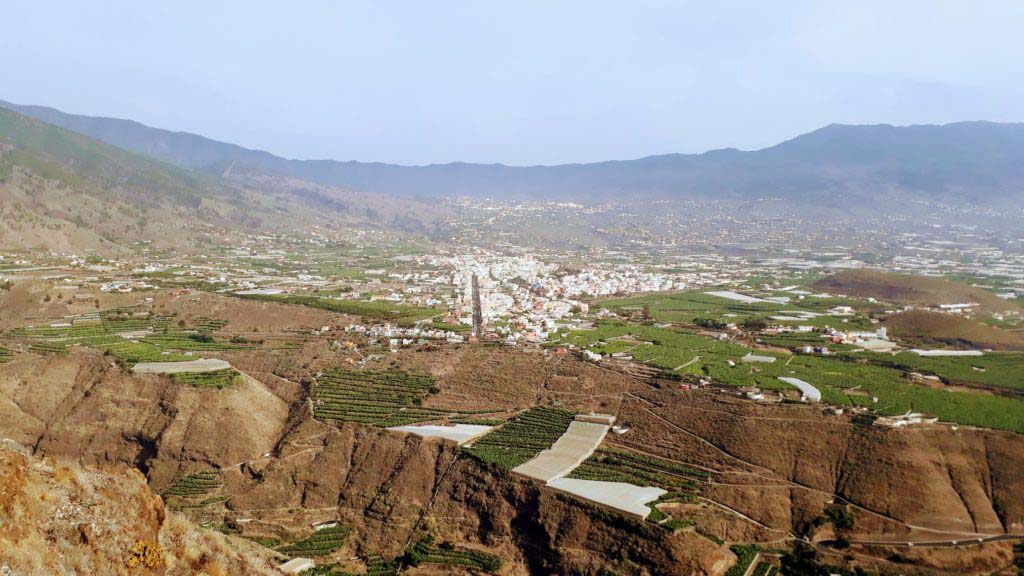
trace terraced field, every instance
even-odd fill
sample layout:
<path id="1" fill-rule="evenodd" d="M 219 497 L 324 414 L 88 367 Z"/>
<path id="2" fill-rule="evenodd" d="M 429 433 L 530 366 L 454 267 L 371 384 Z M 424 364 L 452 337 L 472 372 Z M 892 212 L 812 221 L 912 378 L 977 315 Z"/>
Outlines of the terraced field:
<path id="1" fill-rule="evenodd" d="M 634 297 L 604 299 L 595 303 L 595 307 L 602 307 L 622 314 L 636 313 L 645 310 L 651 319 L 661 322 L 693 323 L 699 319 L 709 319 L 725 323 L 732 322 L 739 323 L 748 318 L 778 315 L 785 316 L 784 311 L 795 311 L 825 314 L 828 309 L 839 305 L 862 306 L 867 303 L 862 300 L 835 297 L 823 298 L 808 296 L 801 300 L 794 299 L 788 303 L 774 302 L 740 302 L 709 294 L 702 290 L 688 290 L 680 292 L 652 294 Z M 823 315 L 813 318 L 780 322 L 784 324 L 793 324 L 821 326 L 826 324 L 835 325 L 839 320 L 833 316 Z M 856 316 L 846 319 L 845 327 L 865 327 L 870 324 L 866 317 Z M 793 297 L 793 295 L 779 291 L 776 295 Z"/>
<path id="2" fill-rule="evenodd" d="M 47 355 L 66 355 L 68 352 L 67 345 L 62 342 L 41 341 L 37 342 L 32 342 L 28 347 L 28 351 L 36 354 Z"/>
<path id="3" fill-rule="evenodd" d="M 236 294 L 236 297 L 306 306 L 330 311 L 373 319 L 392 321 L 401 324 L 411 324 L 440 314 L 442 311 L 432 308 L 421 308 L 393 303 L 384 301 L 352 300 L 300 295 L 260 294 L 248 294 L 244 295 Z"/>
<path id="4" fill-rule="evenodd" d="M 394 371 L 359 371 L 339 369 L 331 369 L 317 378 L 314 394 L 315 399 L 314 416 L 327 421 L 364 423 L 386 428 L 442 419 L 454 415 L 466 416 L 490 411 L 469 411 L 422 407 L 423 402 L 428 395 L 437 392 L 435 380 L 430 376 Z"/>
<path id="5" fill-rule="evenodd" d="M 574 479 L 614 482 L 624 482 L 640 486 L 655 486 L 674 492 L 694 493 L 696 486 L 693 480 L 705 480 L 711 475 L 705 471 L 688 466 L 681 463 L 643 455 L 625 450 L 610 448 L 601 448 L 566 477 Z"/>
<path id="6" fill-rule="evenodd" d="M 204 496 L 217 489 L 221 486 L 219 475 L 214 471 L 207 471 L 190 474 L 180 478 L 174 482 L 170 488 L 166 491 L 165 495 L 186 498 L 191 498 L 200 496 Z"/>
<path id="7" fill-rule="evenodd" d="M 141 362 L 166 362 L 191 360 L 195 358 L 181 353 L 248 349 L 243 345 L 215 340 L 204 331 L 222 328 L 227 321 L 214 319 L 201 319 L 197 326 L 171 330 L 172 317 L 142 313 L 129 309 L 111 309 L 72 318 L 66 325 L 17 328 L 6 333 L 4 337 L 28 342 L 29 351 L 44 354 L 64 354 L 68 346 L 76 345 L 99 348 L 129 365 Z"/>
<path id="8" fill-rule="evenodd" d="M 800 378 L 821 390 L 822 401 L 839 406 L 862 406 L 883 415 L 899 415 L 913 410 L 937 416 L 943 421 L 1024 432 L 1024 401 L 1016 398 L 959 390 L 938 389 L 914 384 L 904 370 L 871 362 L 876 356 L 852 355 L 827 357 L 758 351 L 779 358 L 775 363 L 751 365 L 739 359 L 753 350 L 732 342 L 715 340 L 677 329 L 615 322 L 603 322 L 594 329 L 574 331 L 562 336 L 558 343 L 571 344 L 605 355 L 617 352 L 629 353 L 634 359 L 682 376 L 709 377 L 717 384 L 725 386 L 756 386 L 763 389 L 788 390 L 790 386 L 778 380 L 779 376 Z"/>
<path id="9" fill-rule="evenodd" d="M 171 374 L 171 378 L 176 382 L 190 385 L 199 388 L 213 388 L 220 389 L 243 383 L 243 378 L 241 374 L 232 368 L 207 372 L 181 372 Z"/>
<path id="10" fill-rule="evenodd" d="M 13 358 L 13 353 L 9 350 L 1 346 L 0 347 L 0 364 L 10 362 Z"/>
<path id="11" fill-rule="evenodd" d="M 280 547 L 276 550 L 291 557 L 318 557 L 328 555 L 343 547 L 352 531 L 350 527 L 342 525 L 332 527 L 324 528 L 297 542 Z"/>
<path id="12" fill-rule="evenodd" d="M 496 555 L 474 550 L 456 548 L 446 544 L 436 545 L 430 538 L 419 542 L 407 549 L 404 558 L 405 562 L 412 566 L 417 566 L 421 564 L 436 564 L 482 570 L 488 573 L 497 573 L 502 567 L 502 559 Z"/>
<path id="13" fill-rule="evenodd" d="M 542 451 L 550 447 L 566 430 L 575 417 L 575 413 L 565 410 L 546 407 L 534 407 L 518 415 L 496 430 L 473 442 L 472 446 L 464 447 L 466 453 L 479 460 L 510 470 L 534 458 Z"/>
<path id="14" fill-rule="evenodd" d="M 756 558 L 760 550 L 759 546 L 753 545 L 734 545 L 729 548 L 737 557 L 737 562 L 727 571 L 725 576 L 744 576 Z"/>

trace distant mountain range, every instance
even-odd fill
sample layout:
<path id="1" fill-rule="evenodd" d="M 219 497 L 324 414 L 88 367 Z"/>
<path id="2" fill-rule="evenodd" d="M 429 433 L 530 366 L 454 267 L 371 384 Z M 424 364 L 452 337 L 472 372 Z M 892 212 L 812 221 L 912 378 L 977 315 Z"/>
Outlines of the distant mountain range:
<path id="1" fill-rule="evenodd" d="M 416 197 L 459 196 L 528 199 L 590 199 L 627 201 L 648 198 L 747 198 L 781 197 L 814 204 L 833 204 L 837 201 L 904 198 L 1015 205 L 1024 199 L 1024 123 L 975 122 L 899 127 L 888 125 L 831 125 L 756 152 L 725 149 L 699 154 L 670 154 L 631 160 L 549 166 L 516 167 L 499 164 L 456 163 L 415 166 L 328 160 L 293 160 L 196 135 L 153 128 L 128 120 L 68 114 L 51 108 L 17 105 L 0 101 L 1 107 L 95 138 L 111 145 L 186 168 L 214 174 L 235 173 L 284 177 L 357 191 Z"/>

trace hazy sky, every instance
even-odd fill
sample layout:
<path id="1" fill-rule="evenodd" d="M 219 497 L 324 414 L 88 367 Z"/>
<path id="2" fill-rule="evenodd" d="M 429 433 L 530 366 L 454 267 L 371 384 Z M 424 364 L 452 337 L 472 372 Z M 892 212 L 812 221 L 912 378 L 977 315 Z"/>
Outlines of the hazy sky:
<path id="1" fill-rule="evenodd" d="M 53 106 L 69 112 L 130 118 L 158 127 L 193 132 L 291 157 L 419 163 L 458 161 L 545 164 L 627 158 L 670 152 L 699 152 L 718 147 L 759 148 L 830 123 L 937 123 L 973 119 L 1024 122 L 1024 4 L 1021 0 L 944 2 L 938 0 L 765 2 L 605 1 L 319 1 L 65 1 L 5 2 L 0 15 L 0 100 Z"/>

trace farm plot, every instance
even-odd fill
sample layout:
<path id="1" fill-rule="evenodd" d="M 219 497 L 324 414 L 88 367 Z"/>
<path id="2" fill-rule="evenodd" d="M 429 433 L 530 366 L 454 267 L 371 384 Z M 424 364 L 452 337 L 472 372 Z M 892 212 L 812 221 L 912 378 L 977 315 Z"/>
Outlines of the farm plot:
<path id="1" fill-rule="evenodd" d="M 953 383 L 963 383 L 1019 390 L 1024 390 L 1024 353 L 987 353 L 982 356 L 972 357 L 930 357 L 904 352 L 892 357 L 872 358 L 873 363 L 935 374 Z"/>
<path id="2" fill-rule="evenodd" d="M 545 407 L 534 407 L 518 415 L 495 431 L 475 441 L 472 446 L 464 448 L 466 453 L 481 461 L 496 465 L 507 470 L 515 468 L 532 459 L 559 439 L 573 421 L 575 414 L 567 410 Z"/>
<path id="3" fill-rule="evenodd" d="M 427 396 L 437 391 L 435 380 L 431 376 L 394 371 L 363 371 L 332 369 L 317 378 L 314 393 L 315 397 L 314 416 L 328 421 L 361 423 L 387 428 L 443 419 L 451 415 L 465 415 L 479 413 L 489 413 L 489 411 L 466 411 L 423 407 L 422 403 Z"/>
<path id="4" fill-rule="evenodd" d="M 0 364 L 10 362 L 13 358 L 13 353 L 9 350 L 1 346 L 0 347 Z"/>
<path id="5" fill-rule="evenodd" d="M 241 373 L 231 368 L 205 372 L 180 372 L 171 374 L 172 380 L 179 383 L 186 384 L 199 388 L 210 388 L 221 389 L 240 384 L 244 381 Z"/>
<path id="6" fill-rule="evenodd" d="M 223 326 L 223 321 L 207 319 L 196 328 L 184 328 L 174 331 L 170 329 L 171 317 L 139 312 L 128 309 L 111 309 L 87 315 L 74 317 L 59 325 L 17 328 L 6 333 L 4 337 L 29 341 L 29 350 L 47 354 L 61 353 L 68 346 L 77 345 L 102 349 L 129 365 L 141 362 L 168 362 L 192 360 L 189 356 L 177 353 L 188 351 L 212 351 L 246 349 L 246 346 L 216 341 L 202 330 L 206 327 Z"/>
<path id="7" fill-rule="evenodd" d="M 479 551 L 455 547 L 444 543 L 436 545 L 428 538 L 417 543 L 406 550 L 404 559 L 410 566 L 417 566 L 424 563 L 454 566 L 460 566 L 482 570 L 488 573 L 496 573 L 502 568 L 502 560 L 499 556 Z"/>
<path id="8" fill-rule="evenodd" d="M 737 562 L 726 572 L 726 576 L 744 576 L 758 556 L 760 549 L 757 545 L 734 545 L 729 548 L 737 557 Z"/>
<path id="9" fill-rule="evenodd" d="M 38 342 L 32 342 L 28 347 L 28 351 L 37 354 L 49 356 L 52 355 L 66 355 L 68 352 L 67 346 L 62 342 L 40 341 Z"/>
<path id="10" fill-rule="evenodd" d="M 651 485 L 660 487 L 673 492 L 694 492 L 696 488 L 694 480 L 707 480 L 710 475 L 707 471 L 694 468 L 681 463 L 634 453 L 626 450 L 611 448 L 602 448 L 569 474 L 567 478 L 611 482 L 624 482 L 640 486 Z"/>
<path id="11" fill-rule="evenodd" d="M 233 294 L 237 297 L 306 306 L 346 314 L 354 315 L 372 319 L 392 321 L 402 324 L 411 324 L 437 315 L 442 312 L 433 308 L 421 308 L 382 301 L 352 300 L 299 295 Z"/>
<path id="12" fill-rule="evenodd" d="M 964 390 L 937 389 L 913 384 L 905 371 L 893 366 L 878 365 L 878 361 L 862 355 L 848 355 L 825 357 L 799 354 L 791 355 L 759 351 L 777 356 L 781 361 L 751 365 L 737 361 L 752 349 L 727 341 L 719 341 L 674 329 L 605 321 L 595 329 L 575 331 L 564 334 L 558 343 L 571 344 L 602 354 L 627 351 L 636 360 L 683 376 L 708 377 L 717 385 L 742 387 L 751 386 L 772 390 L 796 390 L 778 377 L 797 378 L 813 384 L 820 392 L 822 402 L 835 405 L 864 407 L 883 415 L 897 415 L 912 411 L 935 415 L 942 421 L 1024 432 L 1024 401 L 1016 398 Z M 948 358 L 917 358 L 911 361 L 949 362 Z M 1014 375 L 1013 368 L 998 368 L 993 363 L 993 373 L 999 370 Z M 985 357 L 969 358 L 976 363 Z"/>
<path id="13" fill-rule="evenodd" d="M 275 550 L 292 557 L 316 557 L 328 555 L 343 547 L 352 531 L 350 527 L 342 525 L 338 525 L 328 528 L 324 528 L 297 542 L 279 547 Z"/>
<path id="14" fill-rule="evenodd" d="M 182 498 L 192 498 L 206 495 L 219 488 L 221 484 L 218 473 L 214 471 L 207 471 L 189 474 L 175 481 L 165 494 L 167 496 L 172 496 Z"/>

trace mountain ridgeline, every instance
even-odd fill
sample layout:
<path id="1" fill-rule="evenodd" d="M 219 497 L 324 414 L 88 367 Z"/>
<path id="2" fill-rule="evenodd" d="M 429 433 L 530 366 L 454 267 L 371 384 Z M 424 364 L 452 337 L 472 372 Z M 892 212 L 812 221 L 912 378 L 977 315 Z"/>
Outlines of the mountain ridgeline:
<path id="1" fill-rule="evenodd" d="M 699 154 L 670 154 L 630 160 L 568 165 L 519 167 L 496 164 L 455 163 L 414 166 L 327 160 L 293 160 L 187 133 L 152 128 L 133 121 L 68 114 L 50 108 L 16 105 L 0 101 L 1 106 L 131 151 L 186 168 L 213 173 L 237 172 L 291 178 L 357 191 L 418 197 L 462 196 L 513 199 L 568 199 L 632 200 L 639 198 L 731 198 L 739 200 L 776 197 L 826 205 L 845 198 L 861 200 L 907 198 L 986 204 L 1016 204 L 1024 197 L 1024 124 L 977 122 L 899 127 L 888 125 L 832 125 L 755 152 L 726 149 Z"/>

